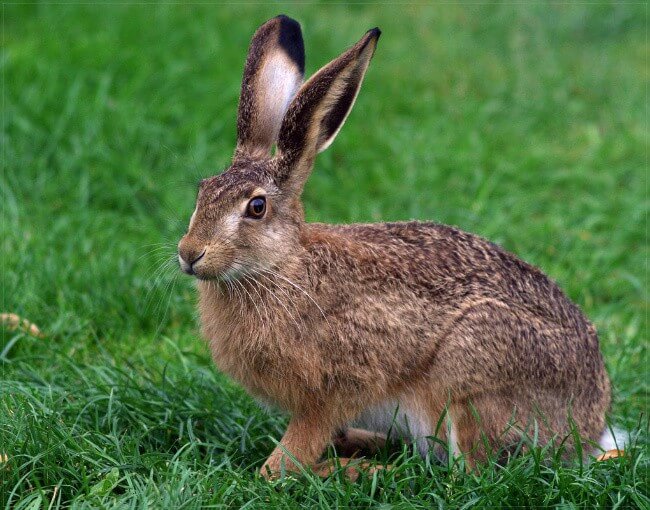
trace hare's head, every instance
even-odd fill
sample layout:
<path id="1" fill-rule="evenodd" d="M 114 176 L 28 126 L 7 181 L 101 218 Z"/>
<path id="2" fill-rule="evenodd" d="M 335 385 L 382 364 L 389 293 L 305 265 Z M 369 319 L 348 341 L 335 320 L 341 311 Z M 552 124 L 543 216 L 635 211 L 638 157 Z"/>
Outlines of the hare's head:
<path id="1" fill-rule="evenodd" d="M 200 183 L 196 206 L 186 234 L 180 241 L 178 251 L 182 270 L 203 279 L 235 277 L 240 272 L 272 268 L 293 253 L 298 243 L 303 216 L 300 198 L 304 184 L 312 168 L 315 155 L 329 146 L 344 123 L 353 105 L 380 34 L 378 29 L 369 30 L 358 43 L 324 67 L 303 84 L 304 64 L 304 47 L 299 23 L 285 16 L 278 16 L 263 24 L 253 36 L 245 66 L 237 120 L 237 145 L 231 166 L 221 174 L 204 180 Z"/>

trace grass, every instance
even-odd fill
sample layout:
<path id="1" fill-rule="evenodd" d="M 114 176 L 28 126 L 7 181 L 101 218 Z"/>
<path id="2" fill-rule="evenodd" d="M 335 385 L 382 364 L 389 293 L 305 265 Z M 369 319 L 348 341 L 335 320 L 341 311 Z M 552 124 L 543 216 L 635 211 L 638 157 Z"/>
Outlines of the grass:
<path id="1" fill-rule="evenodd" d="M 42 340 L 18 331 L 0 330 L 0 455 L 1 504 L 6 508 L 46 508 L 351 507 L 649 507 L 647 437 L 648 386 L 647 99 L 648 68 L 647 5 L 278 5 L 3 5 L 2 99 L 1 258 L 2 311 L 13 312 L 36 323 L 47 334 Z M 308 72 L 313 72 L 376 24 L 385 32 L 352 115 L 333 146 L 321 156 L 304 195 L 308 220 L 334 222 L 427 219 L 453 224 L 496 241 L 554 277 L 596 324 L 614 389 L 611 421 L 633 433 L 636 444 L 623 459 L 587 465 L 558 463 L 551 452 L 532 451 L 504 467 L 490 466 L 466 475 L 461 466 L 420 459 L 405 446 L 389 471 L 351 483 L 338 476 L 323 481 L 310 475 L 268 484 L 255 473 L 283 431 L 285 416 L 265 413 L 240 389 L 214 369 L 196 328 L 194 284 L 169 263 L 194 206 L 195 182 L 226 167 L 233 149 L 235 113 L 245 51 L 253 29 L 280 11 L 301 20 L 306 38 Z"/>

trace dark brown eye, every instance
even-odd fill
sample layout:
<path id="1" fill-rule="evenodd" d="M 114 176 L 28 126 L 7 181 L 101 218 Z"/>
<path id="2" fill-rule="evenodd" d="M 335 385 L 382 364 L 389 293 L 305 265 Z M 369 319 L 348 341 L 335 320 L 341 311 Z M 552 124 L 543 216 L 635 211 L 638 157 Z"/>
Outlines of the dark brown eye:
<path id="1" fill-rule="evenodd" d="M 247 216 L 257 219 L 261 219 L 264 215 L 266 211 L 266 201 L 264 197 L 256 197 L 251 199 L 247 206 Z"/>

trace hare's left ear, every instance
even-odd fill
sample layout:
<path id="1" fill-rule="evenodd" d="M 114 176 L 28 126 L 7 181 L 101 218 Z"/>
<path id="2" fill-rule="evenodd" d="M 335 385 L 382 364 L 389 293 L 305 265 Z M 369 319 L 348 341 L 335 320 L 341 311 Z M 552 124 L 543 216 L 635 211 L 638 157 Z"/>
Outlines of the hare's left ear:
<path id="1" fill-rule="evenodd" d="M 245 66 L 238 112 L 237 129 L 238 138 L 237 143 L 236 156 L 246 156 L 254 158 L 268 156 L 272 145 L 276 142 L 281 123 L 289 104 L 303 81 L 305 56 L 303 40 L 299 23 L 283 14 L 264 23 L 255 33 L 251 42 Z"/>

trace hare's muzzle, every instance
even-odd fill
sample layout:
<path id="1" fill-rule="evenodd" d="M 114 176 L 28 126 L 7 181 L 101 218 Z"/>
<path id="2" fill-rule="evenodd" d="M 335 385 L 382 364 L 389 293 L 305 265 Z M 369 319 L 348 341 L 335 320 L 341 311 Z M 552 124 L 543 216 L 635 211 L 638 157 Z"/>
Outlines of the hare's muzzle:
<path id="1" fill-rule="evenodd" d="M 194 266 L 202 259 L 206 252 L 205 248 L 197 245 L 188 240 L 187 237 L 183 237 L 179 243 L 178 250 L 179 263 L 182 271 L 190 275 L 195 275 Z"/>

